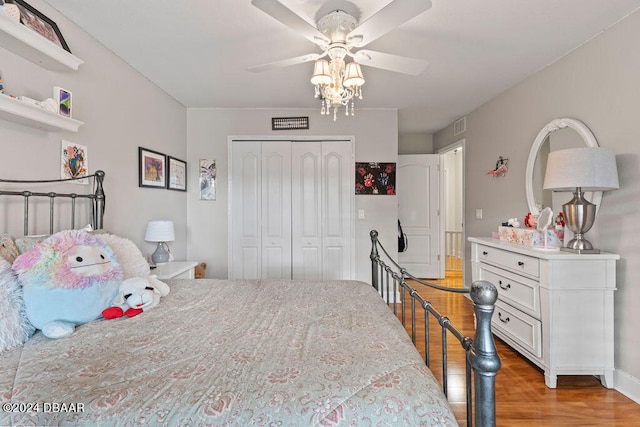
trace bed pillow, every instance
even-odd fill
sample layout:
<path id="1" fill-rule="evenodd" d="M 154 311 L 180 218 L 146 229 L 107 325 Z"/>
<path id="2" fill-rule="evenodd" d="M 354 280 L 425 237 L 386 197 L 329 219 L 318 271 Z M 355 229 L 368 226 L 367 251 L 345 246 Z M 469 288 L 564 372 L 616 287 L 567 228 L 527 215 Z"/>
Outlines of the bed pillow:
<path id="1" fill-rule="evenodd" d="M 150 274 L 150 267 L 139 248 L 129 239 L 108 233 L 97 233 L 93 232 L 94 236 L 103 241 L 112 249 L 122 269 L 123 275 L 123 280 L 135 277 L 147 278 Z"/>
<path id="2" fill-rule="evenodd" d="M 16 257 L 20 254 L 17 246 L 13 237 L 7 234 L 0 234 L 0 258 L 4 258 L 6 260 L 12 264 Z"/>
<path id="3" fill-rule="evenodd" d="M 35 329 L 28 320 L 26 314 L 24 307 L 22 291 L 18 281 L 17 277 L 11 268 L 11 264 L 4 259 L 0 257 L 0 353 L 21 345 L 32 335 Z"/>
<path id="4" fill-rule="evenodd" d="M 45 240 L 49 235 L 44 234 L 42 235 L 32 235 L 17 237 L 15 240 L 15 242 L 20 254 L 26 253 L 30 250 L 37 244 Z"/>

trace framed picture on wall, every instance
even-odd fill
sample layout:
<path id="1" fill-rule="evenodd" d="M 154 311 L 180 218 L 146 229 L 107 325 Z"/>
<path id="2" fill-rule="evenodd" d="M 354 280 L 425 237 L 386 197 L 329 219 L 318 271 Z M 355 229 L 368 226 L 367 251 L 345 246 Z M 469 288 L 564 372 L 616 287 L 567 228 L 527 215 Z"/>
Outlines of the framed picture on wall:
<path id="1" fill-rule="evenodd" d="M 166 176 L 167 171 L 166 164 L 166 156 L 161 153 L 141 147 L 139 147 L 139 187 L 164 188 L 166 187 Z"/>
<path id="2" fill-rule="evenodd" d="M 20 11 L 20 22 L 28 28 L 36 32 L 70 53 L 71 52 L 56 23 L 29 4 L 22 0 L 7 0 L 6 3 L 13 3 L 17 5 Z"/>
<path id="3" fill-rule="evenodd" d="M 216 200 L 216 160 L 212 159 L 199 159 L 199 176 L 200 196 L 200 200 Z"/>
<path id="4" fill-rule="evenodd" d="M 187 175 L 187 166 L 186 162 L 170 156 L 168 156 L 168 173 L 167 188 L 171 190 L 186 191 Z"/>
<path id="5" fill-rule="evenodd" d="M 355 167 L 355 195 L 362 195 L 367 194 L 374 195 L 395 195 L 396 167 L 396 163 L 362 162 L 356 162 Z"/>

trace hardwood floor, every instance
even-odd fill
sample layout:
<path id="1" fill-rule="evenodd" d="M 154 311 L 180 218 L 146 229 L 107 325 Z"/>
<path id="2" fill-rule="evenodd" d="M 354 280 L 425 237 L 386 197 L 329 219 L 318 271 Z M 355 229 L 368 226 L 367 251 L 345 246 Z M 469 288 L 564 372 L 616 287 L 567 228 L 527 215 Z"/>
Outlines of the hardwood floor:
<path id="1" fill-rule="evenodd" d="M 559 376 L 557 389 L 547 388 L 544 383 L 543 372 L 500 340 L 494 338 L 502 364 L 496 379 L 496 396 L 497 426 L 640 426 L 640 405 L 615 390 L 604 388 L 595 376 Z M 472 337 L 474 328 L 471 301 L 463 295 L 446 293 L 429 289 L 415 282 L 410 285 L 417 289 L 422 297 L 431 302 L 440 313 L 447 316 L 463 333 Z M 461 427 L 466 425 L 464 382 L 465 365 L 463 351 L 455 339 L 450 335 L 447 342 L 448 353 L 448 397 Z M 442 380 L 440 332 L 440 326 L 431 319 L 429 328 L 431 339 L 431 369 L 438 380 Z M 460 272 L 448 272 L 446 279 L 429 282 L 459 287 L 463 286 Z M 420 342 L 424 327 L 424 317 L 418 317 L 418 349 L 424 357 L 424 344 Z M 410 332 L 410 315 L 406 313 L 407 328 Z"/>

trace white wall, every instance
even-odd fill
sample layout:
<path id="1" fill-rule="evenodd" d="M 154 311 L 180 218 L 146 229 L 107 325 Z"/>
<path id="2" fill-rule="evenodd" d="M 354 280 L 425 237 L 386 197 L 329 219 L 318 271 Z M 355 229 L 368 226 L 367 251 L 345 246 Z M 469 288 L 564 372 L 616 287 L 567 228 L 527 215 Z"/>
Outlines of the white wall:
<path id="1" fill-rule="evenodd" d="M 189 182 L 197 183 L 197 165 L 200 158 L 217 159 L 217 201 L 200 201 L 197 185 L 190 185 L 187 198 L 188 220 L 189 259 L 207 262 L 206 277 L 224 278 L 228 276 L 227 266 L 228 222 L 229 209 L 228 204 L 228 136 L 282 136 L 286 137 L 305 136 L 355 136 L 355 162 L 397 162 L 398 141 L 397 136 L 397 110 L 358 110 L 355 117 L 346 117 L 339 115 L 335 123 L 331 117 L 321 116 L 317 110 L 222 109 L 188 109 L 188 161 L 191 166 L 188 172 Z M 369 230 L 378 229 L 381 240 L 394 254 L 397 250 L 396 239 L 397 204 L 396 196 L 378 195 L 357 195 L 355 199 L 355 214 L 362 208 L 365 212 L 365 219 L 355 219 L 356 279 L 370 282 L 371 272 L 369 256 L 370 250 Z M 308 130 L 272 132 L 271 127 L 271 117 L 309 116 L 310 125 Z"/>
<path id="2" fill-rule="evenodd" d="M 597 248 L 620 254 L 621 258 L 617 265 L 617 291 L 615 297 L 615 358 L 617 388 L 640 403 L 640 359 L 638 355 L 640 340 L 636 325 L 640 323 L 640 247 L 637 240 L 640 230 L 640 128 L 638 121 L 640 98 L 640 50 L 636 48 L 640 35 L 640 12 L 636 12 L 578 49 L 467 115 L 467 132 L 454 138 L 451 125 L 433 135 L 435 150 L 450 144 L 460 137 L 466 138 L 466 191 L 465 212 L 467 236 L 490 236 L 502 221 L 515 216 L 522 219 L 528 211 L 524 188 L 524 176 L 529 149 L 539 131 L 553 118 L 571 117 L 581 120 L 591 129 L 601 146 L 611 147 L 616 154 L 621 189 L 606 193 L 594 227 L 586 236 Z M 487 174 L 500 154 L 509 159 L 509 172 L 504 178 L 493 178 Z M 475 220 L 475 208 L 484 209 L 484 220 Z"/>
<path id="3" fill-rule="evenodd" d="M 105 171 L 106 210 L 105 227 L 115 233 L 131 238 L 145 253 L 153 250 L 153 245 L 143 241 L 147 221 L 153 219 L 170 219 L 176 222 L 176 241 L 170 246 L 177 259 L 186 257 L 186 194 L 174 191 L 138 188 L 138 146 L 142 146 L 186 160 L 186 109 L 85 33 L 69 22 L 42 0 L 30 0 L 29 3 L 56 22 L 73 53 L 85 62 L 78 71 L 52 72 L 41 68 L 0 47 L 0 71 L 5 87 L 5 94 L 24 95 L 39 100 L 52 96 L 53 86 L 62 86 L 73 93 L 73 116 L 85 123 L 78 132 L 49 133 L 0 120 L 0 177 L 16 179 L 54 179 L 60 177 L 60 140 L 64 139 L 88 147 L 90 173 L 100 169 Z M 14 216 L 8 218 L 0 213 L 0 231 L 15 234 L 22 234 L 22 218 Z M 34 233 L 48 232 L 48 218 L 42 216 Z M 83 192 L 82 186 L 65 184 L 58 188 L 67 192 Z"/>
<path id="4" fill-rule="evenodd" d="M 429 134 L 400 134 L 398 137 L 398 154 L 433 154 L 433 135 Z"/>

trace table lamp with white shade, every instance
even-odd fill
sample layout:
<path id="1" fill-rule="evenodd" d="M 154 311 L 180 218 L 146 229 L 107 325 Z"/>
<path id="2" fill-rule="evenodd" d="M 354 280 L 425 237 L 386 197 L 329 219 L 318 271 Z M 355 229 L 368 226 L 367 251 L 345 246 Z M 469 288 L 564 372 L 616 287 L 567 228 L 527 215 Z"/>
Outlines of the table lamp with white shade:
<path id="1" fill-rule="evenodd" d="M 148 221 L 145 237 L 145 241 L 152 242 L 157 242 L 158 244 L 154 253 L 152 254 L 151 259 L 153 264 L 160 264 L 168 262 L 171 257 L 167 242 L 175 240 L 174 225 L 172 221 L 164 220 Z"/>
<path id="2" fill-rule="evenodd" d="M 574 234 L 574 238 L 561 250 L 578 253 L 599 253 L 599 249 L 594 249 L 591 243 L 584 238 L 584 234 L 593 226 L 596 214 L 596 206 L 584 198 L 584 191 L 607 191 L 619 188 L 618 177 L 615 156 L 612 150 L 602 147 L 585 147 L 553 151 L 549 154 L 544 181 L 544 190 L 573 192 L 573 199 L 562 206 L 566 225 Z"/>

